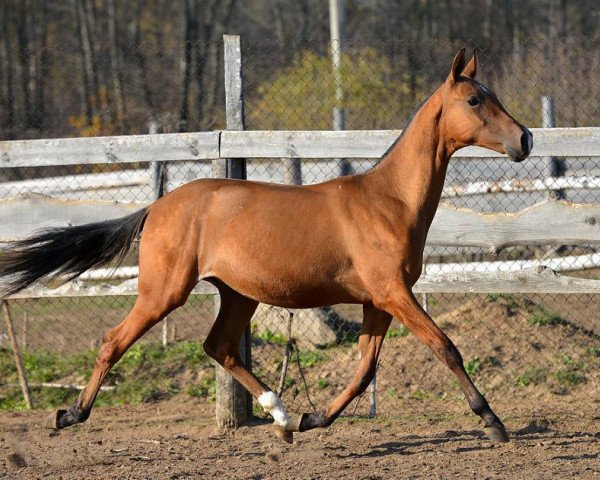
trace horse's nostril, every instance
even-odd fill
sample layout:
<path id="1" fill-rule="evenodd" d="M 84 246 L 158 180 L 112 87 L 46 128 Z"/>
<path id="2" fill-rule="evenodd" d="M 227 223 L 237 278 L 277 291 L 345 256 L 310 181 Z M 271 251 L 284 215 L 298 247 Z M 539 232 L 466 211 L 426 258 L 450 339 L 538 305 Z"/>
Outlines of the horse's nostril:
<path id="1" fill-rule="evenodd" d="M 531 133 L 527 128 L 523 128 L 523 133 L 521 137 L 521 148 L 524 154 L 527 155 L 531 152 L 533 144 L 533 138 Z"/>

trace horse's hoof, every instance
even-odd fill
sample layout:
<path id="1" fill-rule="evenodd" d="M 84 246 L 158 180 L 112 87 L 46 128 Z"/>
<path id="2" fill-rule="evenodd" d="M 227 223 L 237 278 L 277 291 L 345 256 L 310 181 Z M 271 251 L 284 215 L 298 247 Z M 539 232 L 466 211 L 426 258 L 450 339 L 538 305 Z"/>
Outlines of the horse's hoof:
<path id="1" fill-rule="evenodd" d="M 491 440 L 495 442 L 504 443 L 509 442 L 509 436 L 504 427 L 505 426 L 490 426 L 488 427 L 484 427 L 484 432 Z"/>
<path id="2" fill-rule="evenodd" d="M 58 423 L 60 418 L 67 413 L 67 410 L 61 409 L 58 410 L 52 413 L 46 418 L 45 425 L 46 428 L 54 430 L 57 430 L 61 428 Z"/>
<path id="3" fill-rule="evenodd" d="M 288 431 L 283 427 L 279 425 L 275 425 L 273 426 L 275 435 L 280 439 L 283 440 L 288 443 L 291 444 L 293 443 L 293 433 L 290 431 Z"/>
<path id="4" fill-rule="evenodd" d="M 285 426 L 285 430 L 289 432 L 299 432 L 300 430 L 300 425 L 302 421 L 305 416 L 305 414 L 301 415 L 296 415 L 292 416 Z"/>

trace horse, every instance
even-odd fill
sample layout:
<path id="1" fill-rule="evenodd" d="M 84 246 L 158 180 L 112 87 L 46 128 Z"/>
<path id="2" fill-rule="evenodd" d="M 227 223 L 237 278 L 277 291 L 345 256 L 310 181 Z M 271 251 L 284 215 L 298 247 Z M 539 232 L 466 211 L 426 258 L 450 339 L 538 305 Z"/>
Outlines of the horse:
<path id="1" fill-rule="evenodd" d="M 200 179 L 179 187 L 140 211 L 122 218 L 83 225 L 43 230 L 27 239 L 13 243 L 0 259 L 0 278 L 4 279 L 0 299 L 14 293 L 44 277 L 66 274 L 73 278 L 90 268 L 123 258 L 136 238 L 140 237 L 138 298 L 124 320 L 104 335 L 89 381 L 69 410 L 60 409 L 49 416 L 50 425 L 58 430 L 87 420 L 104 377 L 131 345 L 169 313 L 183 304 L 200 278 L 214 284 L 221 295 L 220 311 L 203 345 L 207 354 L 243 385 L 273 419 L 274 433 L 291 444 L 294 433 L 331 425 L 349 403 L 364 391 L 374 376 L 384 338 L 393 317 L 399 320 L 449 368 L 460 384 L 472 411 L 483 419 L 485 432 L 492 441 L 508 442 L 507 430 L 467 374 L 459 350 L 418 303 L 411 290 L 421 273 L 425 241 L 440 199 L 449 159 L 460 148 L 474 144 L 507 155 L 513 162 L 521 162 L 531 153 L 533 134 L 506 111 L 494 93 L 476 80 L 477 51 L 466 65 L 465 48 L 455 55 L 447 78 L 418 110 L 411 122 L 374 168 L 365 173 L 346 176 L 315 185 L 294 186 L 225 179 Z M 240 340 L 259 302 L 286 308 L 310 308 L 342 303 L 362 304 L 363 320 L 358 342 L 361 359 L 351 382 L 325 411 L 289 416 L 279 397 L 245 366 L 239 355 Z"/>

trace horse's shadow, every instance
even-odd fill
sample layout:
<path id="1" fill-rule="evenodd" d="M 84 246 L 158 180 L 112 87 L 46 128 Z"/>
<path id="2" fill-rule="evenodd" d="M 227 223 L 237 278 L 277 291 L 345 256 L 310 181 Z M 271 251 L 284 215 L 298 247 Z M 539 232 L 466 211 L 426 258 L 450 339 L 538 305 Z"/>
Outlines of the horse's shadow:
<path id="1" fill-rule="evenodd" d="M 346 454 L 337 454 L 337 458 L 381 457 L 391 455 L 409 455 L 434 451 L 436 446 L 449 446 L 474 441 L 482 441 L 486 443 L 473 445 L 457 446 L 454 451 L 459 453 L 494 449 L 496 444 L 491 442 L 484 433 L 478 430 L 458 432 L 450 430 L 436 436 L 407 435 L 400 441 L 387 442 L 371 446 L 370 450 L 365 452 L 354 452 Z M 512 433 L 511 442 L 527 442 L 552 441 L 563 440 L 556 445 L 569 445 L 588 442 L 592 434 L 585 432 L 564 432 L 546 430 L 534 433 L 518 431 Z"/>

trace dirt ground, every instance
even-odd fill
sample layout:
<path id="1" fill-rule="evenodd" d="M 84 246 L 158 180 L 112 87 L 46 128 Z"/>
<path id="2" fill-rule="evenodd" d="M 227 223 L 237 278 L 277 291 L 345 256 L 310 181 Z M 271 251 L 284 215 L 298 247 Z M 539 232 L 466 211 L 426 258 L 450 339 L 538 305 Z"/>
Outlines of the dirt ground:
<path id="1" fill-rule="evenodd" d="M 375 479 L 398 478 L 547 479 L 563 478 L 600 479 L 600 415 L 597 410 L 571 408 L 567 405 L 549 410 L 543 405 L 519 406 L 518 410 L 507 405 L 501 409 L 512 440 L 506 444 L 494 444 L 483 435 L 477 418 L 470 414 L 449 415 L 444 412 L 433 412 L 426 416 L 401 415 L 397 418 L 370 419 L 345 417 L 328 429 L 296 434 L 294 445 L 283 444 L 272 435 L 270 425 L 263 423 L 243 427 L 234 432 L 219 432 L 214 428 L 212 404 L 177 400 L 157 404 L 97 409 L 86 424 L 55 432 L 42 428 L 46 412 L 0 413 L 0 478 L 13 479 L 55 478 L 60 479 L 175 479 L 186 478 L 269 479 Z"/>

